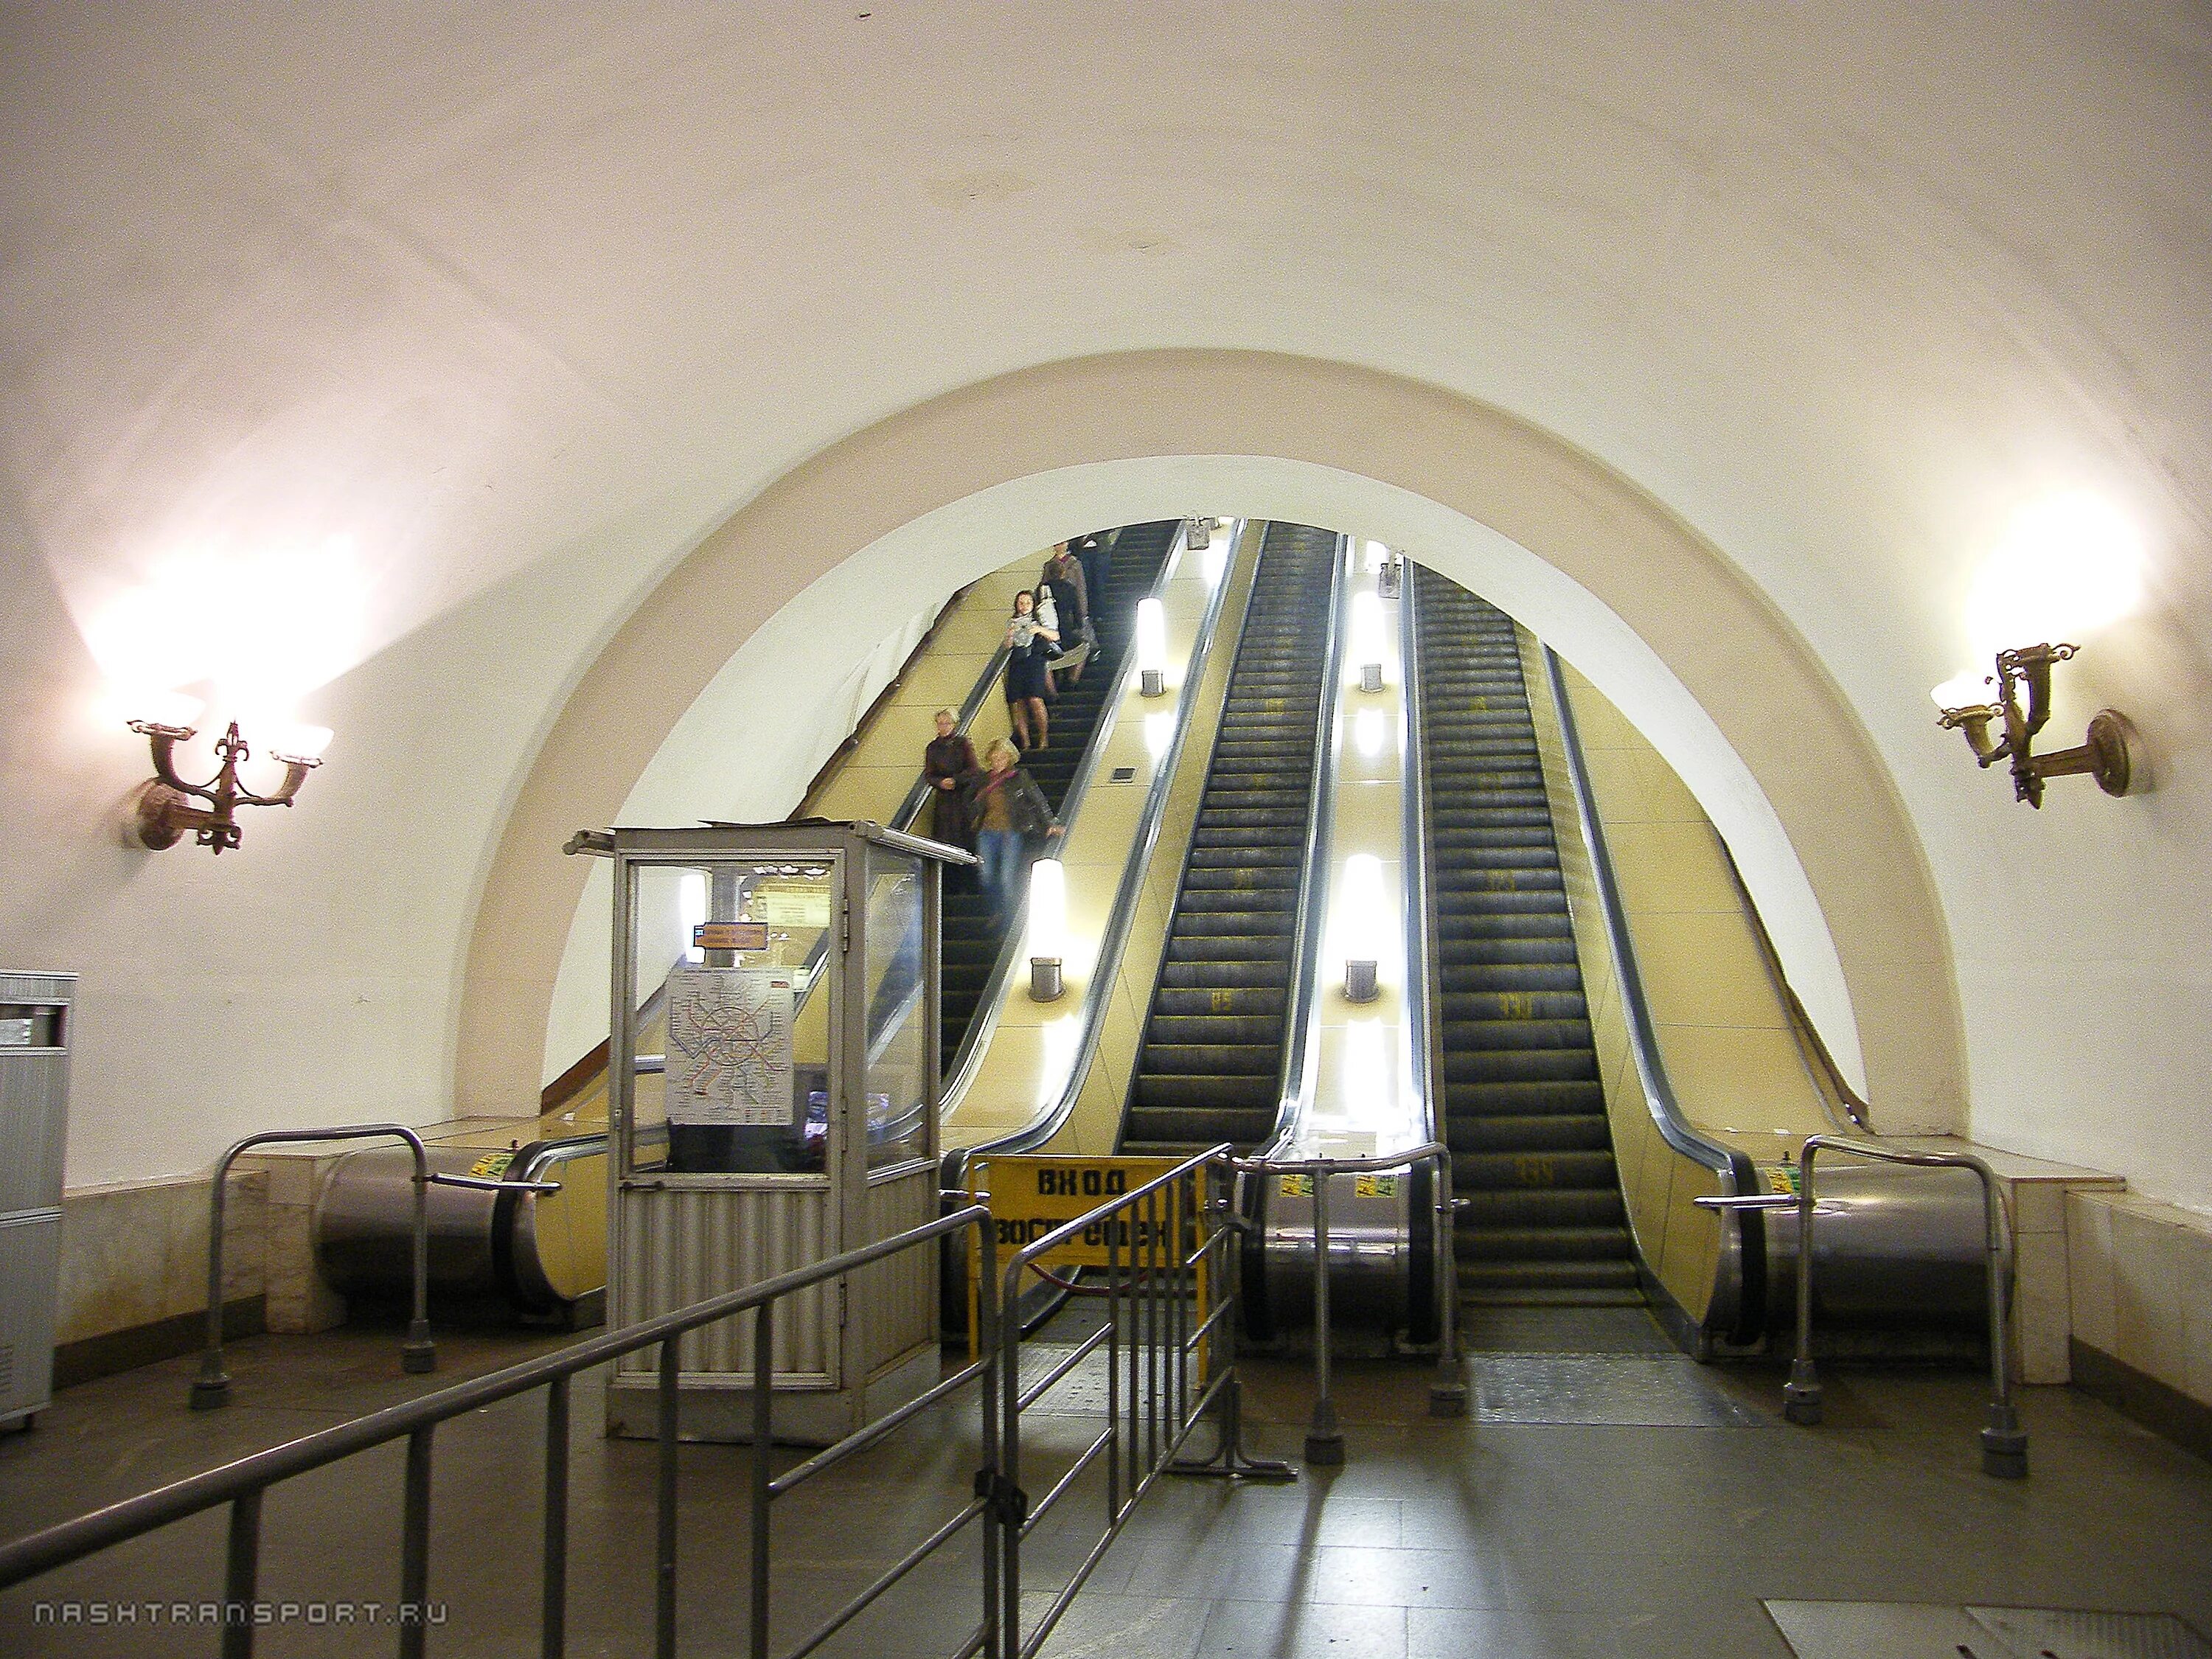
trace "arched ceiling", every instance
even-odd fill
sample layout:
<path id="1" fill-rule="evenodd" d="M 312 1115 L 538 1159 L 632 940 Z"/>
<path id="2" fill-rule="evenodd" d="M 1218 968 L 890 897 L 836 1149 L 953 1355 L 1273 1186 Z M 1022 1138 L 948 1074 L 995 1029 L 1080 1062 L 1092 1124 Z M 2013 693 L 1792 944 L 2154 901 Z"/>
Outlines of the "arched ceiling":
<path id="1" fill-rule="evenodd" d="M 1809 646 L 1911 804 L 1944 896 L 1969 1012 L 2024 994 L 2059 1023 L 2069 973 L 2008 961 L 2011 933 L 2057 933 L 2120 988 L 2212 978 L 2171 914 L 2118 884 L 2117 870 L 2201 866 L 2205 805 L 2185 759 L 2206 750 L 2207 532 L 2212 520 L 2212 19 L 2192 4 L 1473 4 L 673 3 L 217 7 L 149 2 L 124 8 L 16 4 L 0 20 L 0 538 L 12 635 L 1 646 L 9 836 L 52 848 L 57 890 L 9 901 L 3 938 L 15 953 L 99 962 L 100 941 L 158 913 L 204 945 L 151 946 L 175 1020 L 213 1023 L 266 952 L 237 927 L 295 928 L 296 884 L 337 869 L 308 908 L 326 925 L 399 860 L 375 826 L 374 798 L 409 777 L 414 932 L 391 950 L 433 963 L 398 1000 L 447 1043 L 470 908 L 519 779 L 602 645 L 706 532 L 809 457 L 930 398 L 1037 365 L 1153 347 L 1279 351 L 1428 382 L 1553 434 L 1649 492 L 1732 562 Z M 2120 702 L 2161 747 L 2164 799 L 2027 823 L 1930 725 L 1923 688 L 1963 665 L 1962 600 L 1976 566 L 2023 500 L 2077 486 L 2099 490 L 2142 527 L 2154 566 L 2148 616 L 2068 681 L 2063 712 Z M 179 681 L 255 671 L 340 729 L 327 776 L 236 870 L 132 863 L 87 837 L 142 764 L 84 712 L 105 679 L 154 670 Z M 2041 1086 L 2027 1058 L 1987 1074 L 2007 1099 Z M 444 1050 L 411 1066 L 410 1089 L 439 1087 Z M 2094 891 L 2069 906 L 2060 891 L 2087 861 Z"/>

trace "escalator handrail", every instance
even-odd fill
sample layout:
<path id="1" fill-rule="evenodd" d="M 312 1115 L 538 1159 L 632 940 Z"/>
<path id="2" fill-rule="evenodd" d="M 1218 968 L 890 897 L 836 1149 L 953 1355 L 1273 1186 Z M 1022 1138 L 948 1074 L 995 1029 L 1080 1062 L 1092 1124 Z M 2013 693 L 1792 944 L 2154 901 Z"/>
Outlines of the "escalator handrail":
<path id="1" fill-rule="evenodd" d="M 1111 904 L 1087 990 L 1083 1025 L 1066 1086 L 1052 1109 L 1021 1128 L 997 1139 L 948 1152 L 941 1162 L 944 1188 L 964 1188 L 968 1162 L 977 1156 L 1019 1154 L 1048 1142 L 1068 1120 L 1082 1094 L 1105 1029 L 1107 1013 L 1165 816 L 1165 809 L 1185 750 L 1196 698 L 1219 632 L 1218 624 L 1236 574 L 1237 541 L 1252 532 L 1253 520 L 1242 521 L 1201 618 L 1184 677 L 1171 738 L 1155 769 L 1139 820 L 1138 830 Z M 1159 579 L 1164 584 L 1187 544 L 1188 526 L 1183 549 L 1172 549 Z M 1245 606 L 1248 613 L 1255 585 L 1246 585 Z M 1135 664 L 1132 650 L 1123 663 L 1125 672 Z M 1116 703 L 1125 687 L 1116 684 Z M 957 1099 L 948 1089 L 945 1098 Z"/>
<path id="2" fill-rule="evenodd" d="M 1756 1191 L 1755 1172 L 1747 1155 L 1704 1135 L 1686 1120 L 1667 1072 L 1637 960 L 1637 956 L 1558 655 L 1547 647 L 1543 648 L 1547 676 L 1561 732 L 1565 760 L 1583 839 L 1590 857 L 1594 887 L 1620 984 L 1630 1051 L 1659 1132 L 1672 1149 L 1733 1182 L 1734 1192 Z"/>
<path id="3" fill-rule="evenodd" d="M 1431 989 L 1437 942 L 1431 854 L 1426 828 L 1428 786 L 1416 587 L 1411 561 L 1402 561 L 1399 584 L 1401 670 L 1405 733 L 1401 778 L 1401 867 L 1404 872 L 1404 911 L 1407 932 L 1405 998 L 1409 1044 L 1408 1089 L 1416 1116 L 1414 1133 L 1425 1141 L 1447 1139 L 1438 1121 L 1432 1073 L 1432 1057 L 1442 1051 L 1439 1006 Z"/>
<path id="4" fill-rule="evenodd" d="M 1759 1191 L 1756 1166 L 1747 1154 L 1704 1135 L 1688 1121 L 1667 1073 L 1567 690 L 1561 660 L 1547 646 L 1543 647 L 1546 676 L 1561 735 L 1563 755 L 1584 842 L 1589 855 L 1593 884 L 1620 987 L 1628 1047 L 1653 1121 L 1663 1141 L 1675 1152 L 1715 1173 L 1723 1196 L 1739 1196 Z M 1711 1308 L 1725 1315 L 1734 1340 L 1753 1341 L 1765 1324 L 1767 1282 L 1765 1224 L 1759 1211 L 1739 1208 L 1718 1212 L 1723 1232 Z"/>
<path id="5" fill-rule="evenodd" d="M 979 1071 L 997 1023 L 998 1012 L 1026 935 L 1027 885 L 1011 915 L 1000 951 L 940 1090 L 940 1115 L 961 1099 Z M 1105 713 L 1119 709 L 1138 672 L 1133 618 L 1112 684 L 1100 704 L 1102 725 L 1096 726 L 1055 814 L 1065 827 L 1073 825 L 1103 757 Z M 1188 520 L 1176 530 L 1149 596 L 1160 597 L 1188 552 Z M 1225 589 L 1229 574 L 1226 567 L 1207 611 L 1200 646 L 1210 643 L 1212 619 L 1218 614 L 1218 595 Z M 1092 983 L 1096 988 L 1102 970 L 1093 970 Z M 1093 1000 L 1086 994 L 1086 1020 Z"/>
<path id="6" fill-rule="evenodd" d="M 1330 884 L 1328 867 L 1334 815 L 1335 745 L 1333 739 L 1342 699 L 1342 660 L 1349 538 L 1339 532 L 1335 538 L 1328 597 L 1328 627 L 1310 782 L 1309 807 L 1292 944 L 1293 975 L 1286 1003 L 1284 1054 L 1278 1084 L 1279 1103 L 1275 1124 L 1259 1156 L 1275 1157 L 1290 1146 L 1312 1091 L 1320 1055 L 1308 1036 L 1316 995 L 1320 950 L 1324 939 Z"/>

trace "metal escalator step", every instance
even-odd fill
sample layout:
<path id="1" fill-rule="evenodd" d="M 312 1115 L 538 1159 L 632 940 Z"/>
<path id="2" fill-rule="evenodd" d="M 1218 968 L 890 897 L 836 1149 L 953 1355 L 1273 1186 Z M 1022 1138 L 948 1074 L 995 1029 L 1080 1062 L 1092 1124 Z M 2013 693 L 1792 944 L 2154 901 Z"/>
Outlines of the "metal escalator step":
<path id="1" fill-rule="evenodd" d="M 1534 1149 L 1474 1152 L 1455 1156 L 1453 1172 L 1455 1187 L 1462 1192 L 1522 1190 L 1601 1191 L 1612 1195 L 1616 1190 L 1614 1164 L 1609 1147 L 1594 1149 Z"/>
<path id="2" fill-rule="evenodd" d="M 1274 984 L 1239 986 L 1215 983 L 1201 988 L 1182 988 L 1164 985 L 1156 991 L 1153 1006 L 1156 1019 L 1203 1015 L 1244 1018 L 1271 1016 L 1279 1022 L 1287 1006 L 1287 990 Z"/>
<path id="3" fill-rule="evenodd" d="M 1632 1257 L 1632 1242 L 1625 1227 L 1555 1227 L 1531 1228 L 1468 1229 L 1455 1237 L 1455 1257 L 1462 1266 L 1501 1261 L 1571 1261 L 1580 1262 L 1617 1262 Z"/>
<path id="4" fill-rule="evenodd" d="M 1510 1152 L 1524 1155 L 1543 1155 L 1561 1151 L 1594 1150 L 1610 1154 L 1609 1124 L 1601 1112 L 1446 1116 L 1445 1136 L 1455 1158 L 1487 1152 Z"/>
<path id="5" fill-rule="evenodd" d="M 1211 1043 L 1147 1040 L 1140 1048 L 1139 1069 L 1146 1075 L 1207 1076 L 1211 1077 L 1275 1076 L 1278 1057 L 1273 1044 L 1247 1041 Z M 1156 1019 L 1152 1027 L 1156 1030 L 1160 1022 Z"/>
<path id="6" fill-rule="evenodd" d="M 1526 1048 L 1471 1052 L 1446 1048 L 1442 1073 L 1449 1086 L 1466 1083 L 1597 1081 L 1595 1054 L 1588 1048 Z"/>
<path id="7" fill-rule="evenodd" d="M 1244 994 L 1262 989 L 1279 997 L 1285 996 L 1290 941 L 1286 939 L 1278 942 L 1281 948 L 1272 956 L 1237 958 L 1216 956 L 1208 959 L 1190 950 L 1190 942 L 1182 943 L 1182 956 L 1176 955 L 1178 947 L 1171 945 L 1170 959 L 1162 970 L 1160 988 L 1181 995 L 1200 991 Z"/>
<path id="8" fill-rule="evenodd" d="M 1462 1201 L 1458 1222 L 1462 1229 L 1568 1226 L 1626 1226 L 1625 1206 L 1617 1186 L 1602 1188 L 1458 1188 L 1455 1194 Z"/>
<path id="9" fill-rule="evenodd" d="M 1601 1116 L 1606 1109 L 1602 1089 L 1596 1078 L 1572 1079 L 1474 1079 L 1447 1084 L 1447 1110 L 1454 1124 L 1464 1118 L 1510 1117 L 1570 1115 Z"/>
<path id="10" fill-rule="evenodd" d="M 1589 1048 L 1592 1040 L 1589 1024 L 1583 1018 L 1548 1018 L 1533 1016 L 1502 1018 L 1462 1018 L 1462 1009 L 1449 1004 L 1440 1028 L 1447 1052 L 1470 1051 L 1492 1053 L 1505 1050 Z"/>

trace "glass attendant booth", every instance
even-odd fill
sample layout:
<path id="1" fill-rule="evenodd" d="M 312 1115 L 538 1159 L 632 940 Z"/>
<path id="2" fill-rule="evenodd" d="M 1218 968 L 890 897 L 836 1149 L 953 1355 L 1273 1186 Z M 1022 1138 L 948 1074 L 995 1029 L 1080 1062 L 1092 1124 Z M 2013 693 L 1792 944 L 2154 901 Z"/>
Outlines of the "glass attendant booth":
<path id="1" fill-rule="evenodd" d="M 571 844 L 614 860 L 609 1308 L 612 1324 L 627 1325 L 894 1235 L 938 1214 L 939 957 L 940 868 L 968 854 L 875 824 L 820 822 L 613 831 Z M 775 1327 L 773 1424 L 777 1439 L 825 1444 L 927 1389 L 939 1377 L 937 1252 L 912 1250 L 786 1302 Z M 751 1436 L 752 1321 L 738 1317 L 682 1338 L 680 1431 L 689 1439 L 739 1440 Z M 655 1432 L 653 1355 L 620 1361 L 607 1393 L 610 1431 L 642 1436 Z"/>

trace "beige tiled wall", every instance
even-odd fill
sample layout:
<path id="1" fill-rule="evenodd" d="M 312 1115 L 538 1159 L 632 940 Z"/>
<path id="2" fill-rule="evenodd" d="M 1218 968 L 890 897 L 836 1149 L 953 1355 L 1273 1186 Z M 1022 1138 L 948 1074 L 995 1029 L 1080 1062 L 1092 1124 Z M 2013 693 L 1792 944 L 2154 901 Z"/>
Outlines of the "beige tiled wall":
<path id="1" fill-rule="evenodd" d="M 65 1194 L 63 1206 L 57 1342 L 64 1345 L 205 1310 L 211 1195 L 206 1180 L 179 1179 L 85 1187 Z M 265 1275 L 262 1243 L 266 1224 L 267 1176 L 258 1170 L 233 1172 L 226 1200 L 224 1299 L 230 1302 L 265 1293 Z"/>
<path id="2" fill-rule="evenodd" d="M 2122 1191 L 2070 1191 L 2064 1200 L 2064 1235 L 2069 1259 L 2072 1333 L 2081 1342 L 2209 1407 L 2212 1407 L 2212 1218 Z"/>

